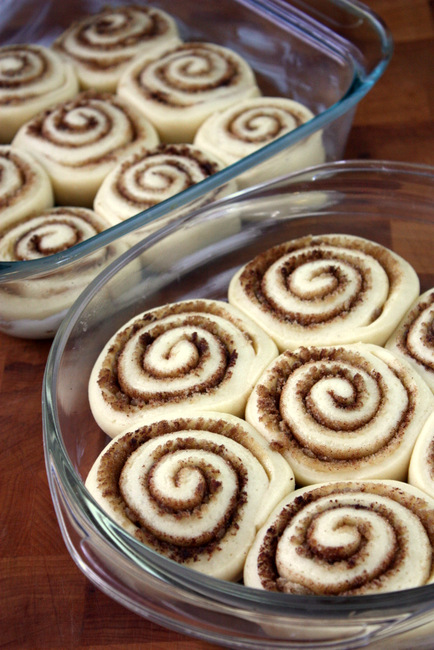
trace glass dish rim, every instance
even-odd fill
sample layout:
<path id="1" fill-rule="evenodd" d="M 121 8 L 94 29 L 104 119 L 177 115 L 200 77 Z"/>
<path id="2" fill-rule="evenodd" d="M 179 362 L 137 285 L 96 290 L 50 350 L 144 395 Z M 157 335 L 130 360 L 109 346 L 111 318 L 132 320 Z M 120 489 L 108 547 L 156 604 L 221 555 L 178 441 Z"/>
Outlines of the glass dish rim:
<path id="1" fill-rule="evenodd" d="M 389 29 L 375 12 L 357 0 L 327 0 L 332 4 L 344 8 L 349 12 L 368 20 L 378 35 L 382 56 L 371 72 L 366 75 L 358 87 L 354 89 L 354 77 L 350 86 L 341 99 L 307 122 L 258 150 L 183 191 L 123 221 L 76 245 L 72 248 L 41 259 L 18 261 L 0 261 L 0 285 L 7 282 L 22 279 L 26 280 L 39 275 L 48 273 L 74 263 L 83 258 L 163 216 L 167 216 L 172 211 L 181 208 L 223 185 L 235 179 L 241 174 L 266 161 L 326 126 L 354 108 L 383 74 L 389 63 L 393 53 L 393 39 Z M 264 0 L 250 0 L 249 3 L 270 12 L 272 5 Z M 231 196 L 238 196 L 245 190 L 239 190 Z M 304 31 L 298 23 L 298 31 Z M 357 63 L 353 58 L 353 63 L 357 69 Z M 286 12 L 292 9 L 289 5 Z M 298 15 L 303 16 L 299 10 Z"/>
<path id="2" fill-rule="evenodd" d="M 398 600 L 395 593 L 343 597 L 327 596 L 305 596 L 266 592 L 210 577 L 178 564 L 146 547 L 115 523 L 101 508 L 87 491 L 64 446 L 56 410 L 56 379 L 60 360 L 72 329 L 78 320 L 81 312 L 106 282 L 139 251 L 149 245 L 152 236 L 140 242 L 113 262 L 108 269 L 95 278 L 69 310 L 55 337 L 49 353 L 43 379 L 42 396 L 43 438 L 46 466 L 52 498 L 60 484 L 79 516 L 85 520 L 88 530 L 107 543 L 128 562 L 134 562 L 134 567 L 169 585 L 204 598 L 209 603 L 211 599 L 224 605 L 229 603 L 246 611 L 253 605 L 256 612 L 264 615 L 311 616 L 320 614 L 330 620 L 337 619 L 355 612 L 359 615 L 375 612 L 379 616 L 388 612 L 407 614 L 409 607 L 418 607 L 419 614 L 427 610 L 434 601 L 434 584 L 400 591 Z M 379 160 L 362 161 L 356 160 L 332 162 L 289 174 L 285 178 L 291 180 L 310 176 L 313 181 L 323 175 L 355 171 L 379 172 L 390 174 L 395 173 L 434 184 L 434 166 L 421 164 Z M 210 210 L 239 202 L 235 195 L 205 207 Z M 171 230 L 170 226 L 159 230 L 154 236 L 157 242 Z M 280 183 L 283 179 L 276 179 L 263 185 L 271 187 Z M 183 219 L 182 223 L 195 219 L 198 214 L 192 213 Z M 244 194 L 253 194 L 251 188 L 239 194 L 242 200 Z M 53 497 L 55 508 L 59 507 Z M 80 524 L 82 531 L 88 534 Z"/>

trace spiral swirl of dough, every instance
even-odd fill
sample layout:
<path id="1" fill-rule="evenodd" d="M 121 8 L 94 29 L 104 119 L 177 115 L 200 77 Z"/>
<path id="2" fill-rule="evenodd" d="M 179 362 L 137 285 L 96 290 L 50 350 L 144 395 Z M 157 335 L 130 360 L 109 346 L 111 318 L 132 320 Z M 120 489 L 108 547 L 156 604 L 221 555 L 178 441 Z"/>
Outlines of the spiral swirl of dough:
<path id="1" fill-rule="evenodd" d="M 0 236 L 0 259 L 6 261 L 22 261 L 42 258 L 66 250 L 104 230 L 109 224 L 93 211 L 83 208 L 54 207 L 50 210 L 46 210 L 36 216 L 17 222 Z"/>
<path id="2" fill-rule="evenodd" d="M 15 144 L 30 151 L 46 169 L 52 181 L 57 203 L 84 206 L 91 206 L 97 190 L 104 179 L 121 157 L 133 152 L 144 146 L 154 146 L 158 144 L 158 136 L 153 126 L 120 98 L 110 94 L 85 91 L 69 101 L 58 105 L 36 117 L 21 128 L 14 139 Z"/>
<path id="3" fill-rule="evenodd" d="M 154 57 L 165 49 L 177 45 L 180 41 L 176 21 L 168 14 L 158 9 L 128 5 L 129 6 L 108 7 L 97 13 L 75 22 L 54 41 L 53 47 L 73 63 L 82 88 L 86 89 L 91 88 L 101 91 L 115 92 L 118 81 L 127 64 L 139 54 L 145 53 Z"/>
<path id="4" fill-rule="evenodd" d="M 263 331 L 236 309 L 223 302 L 199 299 L 166 305 L 146 312 L 130 321 L 111 338 L 96 361 L 89 380 L 89 399 L 93 415 L 101 428 L 111 436 L 151 419 L 163 417 L 175 407 L 186 407 L 191 412 L 210 409 L 242 416 L 249 392 L 266 365 L 278 354 L 275 345 Z"/>
<path id="5" fill-rule="evenodd" d="M 334 345 L 360 341 L 383 345 L 419 292 L 419 279 L 413 268 L 402 258 L 387 248 L 363 238 L 347 235 L 325 235 L 314 237 L 308 236 L 278 245 L 259 255 L 236 273 L 229 286 L 229 301 L 259 323 L 276 342 L 280 349 L 294 349 L 302 345 Z"/>
<path id="6" fill-rule="evenodd" d="M 392 592 L 433 583 L 434 500 L 416 488 L 397 481 L 349 481 L 335 483 L 331 482 L 294 492 L 277 507 L 258 534 L 246 560 L 244 576 L 245 585 L 257 588 L 288 593 L 346 596 Z"/>
<path id="7" fill-rule="evenodd" d="M 405 359 L 419 372 L 434 393 L 434 289 L 430 289 L 417 298 L 395 331 L 387 342 L 386 347 Z"/>
<path id="8" fill-rule="evenodd" d="M 155 59 L 141 57 L 127 68 L 119 81 L 118 93 L 137 106 L 155 125 L 163 141 L 175 143 L 191 142 L 200 124 L 212 113 L 248 97 L 258 96 L 260 94 L 253 71 L 245 60 L 232 50 L 215 44 L 195 42 L 181 44 L 177 47 L 165 52 Z"/>
<path id="9" fill-rule="evenodd" d="M 421 432 L 416 441 L 410 461 L 408 477 L 408 482 L 434 498 L 434 411 L 424 425 Z"/>
<path id="10" fill-rule="evenodd" d="M 152 149 L 145 149 L 121 161 L 103 182 L 95 197 L 94 210 L 103 215 L 114 225 L 190 187 L 222 169 L 222 163 L 211 154 L 206 153 L 198 148 L 187 144 L 175 145 L 160 145 Z M 217 199 L 235 189 L 235 182 L 216 189 L 213 199 Z M 140 231 L 150 231 L 162 225 L 161 217 L 157 222 L 152 223 Z M 207 194 L 206 202 L 211 199 Z"/>
<path id="11" fill-rule="evenodd" d="M 0 150 L 0 233 L 21 219 L 38 212 L 53 205 L 54 199 L 50 179 L 41 165 L 28 153 L 10 145 L 1 145 Z"/>
<path id="12" fill-rule="evenodd" d="M 34 44 L 0 46 L 0 143 L 9 143 L 20 126 L 37 114 L 52 105 L 66 100 L 74 96 L 78 90 L 78 82 L 72 66 L 66 62 L 55 52 L 43 46 Z"/>
<path id="13" fill-rule="evenodd" d="M 406 480 L 409 461 L 416 439 L 434 406 L 433 396 L 425 382 L 411 371 L 410 366 L 385 349 L 371 344 L 354 344 L 346 346 L 325 348 L 314 347 L 284 352 L 266 369 L 253 390 L 246 407 L 246 420 L 262 433 L 274 448 L 280 450 L 291 466 L 298 485 L 306 485 L 323 481 L 354 478 Z"/>
<path id="14" fill-rule="evenodd" d="M 258 433 L 242 420 L 226 414 L 207 412 L 194 417 L 179 416 L 169 420 L 157 421 L 131 432 L 120 434 L 104 449 L 93 466 L 86 481 L 86 486 L 103 508 L 122 526 L 143 542 L 178 562 L 187 564 L 200 571 L 228 580 L 237 580 L 241 575 L 245 557 L 258 528 L 262 525 L 275 505 L 294 487 L 293 475 L 282 463 L 282 458 L 268 447 Z"/>
<path id="15" fill-rule="evenodd" d="M 194 143 L 220 157 L 227 165 L 231 164 L 252 153 L 261 147 L 304 124 L 315 117 L 312 111 L 300 103 L 287 98 L 271 97 L 261 97 L 246 100 L 228 108 L 223 111 L 214 113 L 201 125 L 196 134 Z M 316 164 L 324 161 L 324 152 L 321 133 L 317 132 L 291 149 L 291 154 L 287 160 L 293 159 L 292 169 Z M 286 172 L 291 171 L 285 168 Z"/>
<path id="16" fill-rule="evenodd" d="M 57 268 L 53 265 L 50 271 L 26 280 L 11 282 L 0 289 L 0 318 L 2 330 L 15 334 L 15 327 L 25 338 L 45 338 L 53 336 L 65 312 L 91 280 L 111 261 L 125 249 L 120 243 L 103 248 L 71 265 Z M 43 258 L 68 249 L 97 234 L 108 227 L 108 223 L 93 211 L 85 208 L 65 207 L 56 207 L 46 210 L 31 218 L 21 220 L 4 232 L 0 238 L 0 259 L 7 261 L 23 261 Z"/>

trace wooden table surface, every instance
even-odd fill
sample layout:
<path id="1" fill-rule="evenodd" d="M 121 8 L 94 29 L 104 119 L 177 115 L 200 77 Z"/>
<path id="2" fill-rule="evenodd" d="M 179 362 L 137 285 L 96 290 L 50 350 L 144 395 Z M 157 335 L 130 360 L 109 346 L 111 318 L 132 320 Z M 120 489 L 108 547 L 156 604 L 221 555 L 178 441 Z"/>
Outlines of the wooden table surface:
<path id="1" fill-rule="evenodd" d="M 1 441 L 0 464 L 1 487 L 0 498 L 0 560 L 1 564 L 0 611 L 0 646 L 10 648 L 71 648 L 130 649 L 144 647 L 154 650 L 210 650 L 216 646 L 164 629 L 135 615 L 103 594 L 86 579 L 71 559 L 61 537 L 48 489 L 43 456 L 41 414 L 41 384 L 50 341 L 36 341 L 16 339 L 0 334 L 0 421 Z M 377 85 L 362 101 L 358 109 L 346 152 L 345 158 L 385 159 L 434 164 L 434 92 L 432 65 L 434 54 L 434 3 L 430 0 L 370 0 L 366 3 L 383 18 L 393 34 L 395 49 L 392 61 Z"/>

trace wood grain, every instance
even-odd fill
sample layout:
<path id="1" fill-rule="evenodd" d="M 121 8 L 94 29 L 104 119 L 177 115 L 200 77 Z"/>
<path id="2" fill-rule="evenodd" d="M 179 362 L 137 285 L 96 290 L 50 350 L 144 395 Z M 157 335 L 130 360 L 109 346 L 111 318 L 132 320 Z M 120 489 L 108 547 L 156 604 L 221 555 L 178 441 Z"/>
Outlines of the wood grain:
<path id="1" fill-rule="evenodd" d="M 1 522 L 0 531 L 0 646 L 7 648 L 60 648 L 130 650 L 145 647 L 154 650 L 211 650 L 218 647 L 165 629 L 143 619 L 114 602 L 93 586 L 73 563 L 62 540 L 49 493 L 43 456 L 41 414 L 41 384 L 50 342 L 20 340 L 0 334 L 0 376 L 1 436 L 0 469 L 1 482 L 0 503 Z M 434 27 L 433 4 L 427 0 L 370 0 L 367 4 L 382 17 L 391 30 L 395 44 L 394 58 L 379 83 L 362 101 L 357 111 L 346 151 L 346 158 L 386 159 L 434 164 L 434 95 L 431 63 L 434 58 Z"/>

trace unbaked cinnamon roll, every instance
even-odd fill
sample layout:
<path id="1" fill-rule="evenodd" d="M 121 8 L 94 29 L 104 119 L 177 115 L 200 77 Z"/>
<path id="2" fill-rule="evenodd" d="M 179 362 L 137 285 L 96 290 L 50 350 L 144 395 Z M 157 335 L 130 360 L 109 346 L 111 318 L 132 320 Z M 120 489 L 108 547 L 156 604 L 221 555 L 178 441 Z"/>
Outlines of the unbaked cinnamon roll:
<path id="1" fill-rule="evenodd" d="M 204 152 L 200 149 L 187 144 L 159 145 L 151 149 L 144 149 L 120 161 L 103 182 L 96 195 L 94 205 L 95 211 L 104 216 L 110 223 L 115 224 L 155 205 L 209 177 L 224 167 L 221 161 L 212 155 Z M 235 181 L 215 189 L 213 199 L 215 200 L 236 189 Z M 152 231 L 168 220 L 161 218 L 140 229 L 141 234 Z M 208 194 L 206 200 L 211 201 Z"/>
<path id="2" fill-rule="evenodd" d="M 53 47 L 69 60 L 74 65 L 82 89 L 92 88 L 101 91 L 115 92 L 121 74 L 130 61 L 139 54 L 155 55 L 181 42 L 175 20 L 168 14 L 156 8 L 127 5 L 128 6 L 107 7 L 95 14 L 76 21 L 54 41 Z"/>
<path id="3" fill-rule="evenodd" d="M 434 499 L 434 411 L 426 422 L 415 444 L 412 454 L 409 467 L 408 482 L 422 490 Z"/>
<path id="4" fill-rule="evenodd" d="M 273 591 L 296 594 L 331 596 L 346 596 L 387 593 L 431 584 L 434 580 L 433 562 L 434 536 L 434 500 L 416 488 L 397 481 L 350 481 L 326 483 L 295 491 L 277 507 L 258 534 L 246 560 L 244 571 L 244 581 L 247 586 Z"/>
<path id="5" fill-rule="evenodd" d="M 419 279 L 411 265 L 394 252 L 372 241 L 350 235 L 333 234 L 317 236 L 307 236 L 280 244 L 259 255 L 240 269 L 231 280 L 228 293 L 229 301 L 257 322 L 274 339 L 281 350 L 294 349 L 302 345 L 334 345 L 360 341 L 383 345 L 419 292 Z"/>
<path id="6" fill-rule="evenodd" d="M 0 143 L 10 143 L 18 129 L 35 115 L 53 105 L 71 98 L 78 92 L 78 81 L 72 65 L 64 60 L 55 52 L 43 46 L 34 44 L 0 46 Z"/>
<path id="7" fill-rule="evenodd" d="M 54 335 L 67 310 L 85 287 L 105 266 L 125 249 L 119 244 L 113 244 L 99 250 L 78 262 L 71 265 L 52 269 L 30 279 L 7 283 L 3 288 L 0 284 L 0 330 L 12 335 L 28 338 L 48 338 Z M 79 243 L 96 235 L 109 226 L 107 222 L 93 211 L 85 208 L 67 207 L 55 207 L 46 210 L 31 218 L 22 220 L 4 231 L 0 231 L 0 259 L 4 261 L 19 262 L 44 258 L 71 248 Z"/>
<path id="8" fill-rule="evenodd" d="M 16 222 L 12 227 L 0 230 L 0 259 L 4 261 L 20 261 L 38 259 L 66 250 L 97 234 L 109 226 L 105 219 L 89 209 L 70 207 L 54 207 L 40 213 L 36 216 Z"/>
<path id="9" fill-rule="evenodd" d="M 419 296 L 410 308 L 386 344 L 386 347 L 405 359 L 420 373 L 434 393 L 434 287 Z"/>
<path id="10" fill-rule="evenodd" d="M 271 97 L 257 97 L 242 101 L 222 111 L 216 112 L 209 116 L 198 129 L 193 143 L 218 156 L 228 165 L 234 163 L 314 118 L 312 111 L 300 103 L 287 98 Z M 322 141 L 322 132 L 318 131 L 288 149 L 278 162 L 280 169 L 270 168 L 271 163 L 267 161 L 267 169 L 252 170 L 245 178 L 244 184 L 263 181 L 267 178 L 325 162 L 325 152 Z"/>
<path id="11" fill-rule="evenodd" d="M 409 462 L 415 442 L 434 406 L 434 398 L 425 382 L 413 373 L 410 366 L 385 349 L 371 344 L 354 344 L 327 348 L 313 347 L 284 352 L 270 364 L 259 379 L 248 400 L 245 417 L 291 465 L 298 485 L 306 485 L 323 481 L 355 478 L 366 479 L 389 479 L 406 480 Z"/>
<path id="12" fill-rule="evenodd" d="M 153 59 L 149 57 L 141 57 L 130 65 L 121 77 L 118 87 L 119 94 L 141 110 L 155 125 L 163 142 L 173 143 L 192 142 L 198 127 L 212 112 L 223 109 L 246 98 L 260 95 L 254 74 L 249 64 L 240 56 L 230 49 L 215 44 L 194 42 L 181 44 Z"/>
<path id="13" fill-rule="evenodd" d="M 168 417 L 173 408 L 185 408 L 190 413 L 207 410 L 231 413 L 238 416 L 243 414 L 247 398 L 256 380 L 266 366 L 278 354 L 275 345 L 265 333 L 235 308 L 223 302 L 199 299 L 170 304 L 148 311 L 132 319 L 109 340 L 96 361 L 89 380 L 89 398 L 91 410 L 98 425 L 112 437 L 124 430 L 157 418 Z"/>
<path id="14" fill-rule="evenodd" d="M 157 133 L 148 120 L 120 98 L 112 94 L 85 91 L 69 101 L 55 106 L 34 118 L 21 127 L 14 139 L 14 144 L 30 151 L 44 166 L 51 179 L 55 194 L 56 203 L 64 205 L 73 205 L 92 207 L 95 195 L 103 180 L 121 158 L 143 147 L 154 147 L 159 141 Z"/>
<path id="15" fill-rule="evenodd" d="M 54 200 L 51 183 L 47 173 L 34 157 L 19 148 L 3 144 L 0 148 L 0 231 L 5 229 L 21 219 L 37 213 L 46 208 L 53 206 Z"/>
<path id="16" fill-rule="evenodd" d="M 86 486 L 104 510 L 121 526 L 142 542 L 171 559 L 209 575 L 226 580 L 238 580 L 241 576 L 245 558 L 257 530 L 287 491 L 293 491 L 294 482 L 290 471 L 281 462 L 281 457 L 269 449 L 258 434 L 245 422 L 233 416 L 209 412 L 185 418 L 179 411 L 176 417 L 148 424 L 132 432 L 120 434 L 104 449 L 94 464 L 86 481 Z"/>

